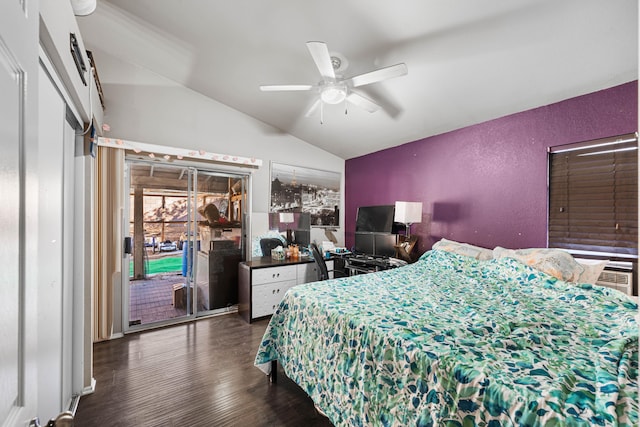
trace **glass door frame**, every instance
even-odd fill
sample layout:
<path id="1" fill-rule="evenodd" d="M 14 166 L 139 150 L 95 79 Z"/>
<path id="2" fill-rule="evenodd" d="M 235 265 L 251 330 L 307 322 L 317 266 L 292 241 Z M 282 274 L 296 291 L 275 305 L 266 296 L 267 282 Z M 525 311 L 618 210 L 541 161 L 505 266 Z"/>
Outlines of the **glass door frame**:
<path id="1" fill-rule="evenodd" d="M 198 167 L 196 169 L 196 189 L 193 194 L 197 205 L 198 198 L 197 183 L 199 178 L 205 179 L 209 176 L 215 176 L 230 179 L 240 180 L 241 184 L 239 193 L 241 197 L 240 218 L 237 218 L 241 224 L 239 248 L 241 257 L 240 262 L 245 261 L 250 255 L 247 248 L 251 246 L 247 236 L 251 236 L 250 229 L 250 221 L 247 220 L 250 207 L 250 202 L 251 174 L 246 172 L 209 169 Z M 197 277 L 199 260 L 195 259 L 193 264 L 194 268 L 192 276 L 195 291 L 193 297 L 194 311 L 197 318 L 228 313 L 237 311 L 237 303 L 231 307 L 226 307 L 201 310 L 198 309 L 198 284 Z M 193 221 L 193 225 L 195 229 L 193 235 L 197 238 L 198 232 L 197 225 L 197 221 Z M 199 244 L 194 241 L 193 245 Z M 193 251 L 194 255 L 197 252 Z M 195 258 L 200 258 L 196 255 Z"/>
<path id="2" fill-rule="evenodd" d="M 241 223 L 241 236 L 240 240 L 241 262 L 251 257 L 251 228 L 250 223 L 252 176 L 253 170 L 240 170 L 212 165 L 193 164 L 189 162 L 175 162 L 169 163 L 146 160 L 137 156 L 126 155 L 125 159 L 124 172 L 124 195 L 123 211 L 121 217 L 123 237 L 131 238 L 130 225 L 130 200 L 131 164 L 143 164 L 159 166 L 180 168 L 188 170 L 187 201 L 187 234 L 185 243 L 191 248 L 197 248 L 198 242 L 198 228 L 196 215 L 198 192 L 198 176 L 212 174 L 241 180 L 241 187 L 242 203 L 240 219 Z M 121 278 L 122 294 L 122 319 L 123 333 L 130 333 L 194 320 L 200 317 L 204 317 L 233 311 L 228 308 L 198 311 L 198 292 L 195 280 L 195 273 L 198 267 L 198 257 L 197 250 L 187 250 L 185 255 L 187 268 L 185 279 L 187 297 L 186 306 L 186 315 L 156 322 L 134 325 L 130 325 L 130 291 L 129 274 L 131 255 L 123 252 Z"/>
<path id="3" fill-rule="evenodd" d="M 187 236 L 186 240 L 187 246 L 185 257 L 186 267 L 185 283 L 186 287 L 186 306 L 187 314 L 184 320 L 192 319 L 197 317 L 197 304 L 194 303 L 197 301 L 197 286 L 195 286 L 194 273 L 197 269 L 198 256 L 197 255 L 197 227 L 195 211 L 197 204 L 197 189 L 198 171 L 193 167 L 188 168 L 187 203 Z"/>
<path id="4" fill-rule="evenodd" d="M 160 321 L 131 325 L 130 312 L 131 297 L 130 288 L 130 277 L 129 273 L 132 254 L 128 254 L 123 251 L 121 278 L 122 290 L 122 305 L 123 333 L 128 333 L 180 323 L 195 319 L 196 315 L 193 304 L 194 296 L 190 290 L 194 289 L 189 269 L 190 265 L 194 267 L 197 260 L 193 259 L 193 251 L 187 251 L 185 261 L 188 266 L 186 276 L 184 276 L 186 297 L 185 315 L 166 319 Z M 124 174 L 124 189 L 123 193 L 124 199 L 122 217 L 122 232 L 124 239 L 131 238 L 131 247 L 134 248 L 133 239 L 130 232 L 130 213 L 131 169 L 131 164 L 142 164 L 166 168 L 187 169 L 187 230 L 191 229 L 195 218 L 192 191 L 197 187 L 195 181 L 197 174 L 196 169 L 189 166 L 155 162 L 142 159 L 125 157 Z M 187 240 L 188 244 L 192 245 L 191 240 Z"/>

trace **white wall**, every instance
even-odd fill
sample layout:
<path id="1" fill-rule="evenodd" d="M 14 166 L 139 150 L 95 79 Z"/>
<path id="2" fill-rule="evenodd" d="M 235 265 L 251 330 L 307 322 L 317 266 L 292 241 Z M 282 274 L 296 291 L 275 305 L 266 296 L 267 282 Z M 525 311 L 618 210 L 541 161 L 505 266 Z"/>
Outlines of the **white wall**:
<path id="1" fill-rule="evenodd" d="M 130 64 L 99 50 L 92 50 L 105 96 L 105 121 L 112 129 L 103 136 L 182 148 L 202 149 L 206 151 L 257 158 L 263 160 L 263 166 L 253 174 L 252 213 L 267 213 L 269 206 L 270 172 L 270 161 L 325 170 L 340 172 L 344 178 L 344 160 L 215 101 L 149 71 Z M 263 221 L 266 215 L 255 215 L 251 225 L 253 230 L 264 229 L 265 225 L 257 221 Z M 325 240 L 323 229 L 313 229 L 311 239 L 319 241 Z M 344 224 L 344 181 L 341 190 L 343 195 L 340 208 L 340 224 Z M 344 228 L 340 227 L 335 234 L 339 244 L 344 245 Z"/>
<path id="2" fill-rule="evenodd" d="M 88 123 L 93 115 L 99 123 L 102 115 L 95 98 L 97 92 L 94 84 L 89 82 L 92 78 L 90 69 L 90 65 L 85 46 L 75 17 L 69 1 L 42 1 L 39 3 L 40 9 L 40 41 L 48 55 L 51 62 L 55 68 L 70 100 L 66 103 L 76 110 L 84 123 Z M 78 45 L 78 53 L 81 57 L 86 69 L 82 74 L 85 80 L 83 82 L 70 51 L 70 33 L 75 34 Z"/>

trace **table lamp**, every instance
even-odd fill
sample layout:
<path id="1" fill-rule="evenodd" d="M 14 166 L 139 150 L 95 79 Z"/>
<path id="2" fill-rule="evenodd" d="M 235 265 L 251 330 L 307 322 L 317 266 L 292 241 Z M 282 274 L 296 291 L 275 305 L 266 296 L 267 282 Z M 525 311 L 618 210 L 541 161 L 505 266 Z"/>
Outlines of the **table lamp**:
<path id="1" fill-rule="evenodd" d="M 290 244 L 292 241 L 292 231 L 290 226 L 294 221 L 294 214 L 290 212 L 287 212 L 283 213 L 279 213 L 279 223 L 282 224 L 286 224 L 286 234 L 287 244 Z"/>
<path id="2" fill-rule="evenodd" d="M 406 235 L 408 239 L 410 236 L 410 228 L 411 224 L 416 223 L 420 223 L 422 218 L 422 202 L 417 202 L 395 201 L 395 209 L 394 220 L 395 222 L 404 223 L 406 226 Z"/>

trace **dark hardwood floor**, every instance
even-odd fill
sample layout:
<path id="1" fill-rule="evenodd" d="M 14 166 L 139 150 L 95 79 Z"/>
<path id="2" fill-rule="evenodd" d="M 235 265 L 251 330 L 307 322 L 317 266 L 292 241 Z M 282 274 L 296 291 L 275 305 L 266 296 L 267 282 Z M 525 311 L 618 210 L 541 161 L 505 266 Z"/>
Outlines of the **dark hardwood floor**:
<path id="1" fill-rule="evenodd" d="M 333 426 L 328 420 L 316 412 L 310 398 L 279 369 L 278 384 L 270 384 L 266 376 L 252 364 L 268 321 L 261 321 L 248 325 L 235 313 L 180 325 L 127 335 L 123 338 L 94 344 L 94 376 L 96 380 L 96 389 L 94 393 L 81 398 L 75 417 L 75 427 L 108 426 L 304 426 Z"/>

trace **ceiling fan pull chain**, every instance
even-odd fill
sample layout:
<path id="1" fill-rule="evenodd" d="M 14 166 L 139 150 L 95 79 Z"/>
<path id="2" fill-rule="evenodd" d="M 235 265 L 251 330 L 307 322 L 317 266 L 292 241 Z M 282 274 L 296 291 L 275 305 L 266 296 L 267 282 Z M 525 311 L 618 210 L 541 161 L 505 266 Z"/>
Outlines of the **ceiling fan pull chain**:
<path id="1" fill-rule="evenodd" d="M 320 104 L 320 123 L 322 126 L 323 122 L 323 108 L 324 104 L 322 101 Z"/>
<path id="2" fill-rule="evenodd" d="M 348 104 L 346 100 L 346 97 L 344 102 L 345 108 L 345 115 L 347 115 L 348 111 Z"/>

